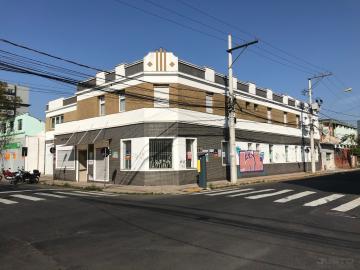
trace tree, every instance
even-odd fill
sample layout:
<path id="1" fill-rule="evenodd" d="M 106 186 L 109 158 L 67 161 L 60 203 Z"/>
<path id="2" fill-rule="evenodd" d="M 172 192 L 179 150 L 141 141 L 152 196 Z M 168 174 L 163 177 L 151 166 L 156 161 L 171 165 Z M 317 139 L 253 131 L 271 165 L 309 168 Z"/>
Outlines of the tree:
<path id="1" fill-rule="evenodd" d="M 348 142 L 350 145 L 350 153 L 351 155 L 360 156 L 360 145 L 359 143 L 360 139 L 354 134 L 345 134 L 341 139 L 341 143 L 346 142 Z"/>
<path id="2" fill-rule="evenodd" d="M 12 127 L 14 127 L 14 121 L 16 114 L 16 109 L 21 105 L 21 99 L 12 93 L 9 93 L 7 83 L 0 82 L 0 154 L 4 150 L 11 140 L 13 135 L 13 129 L 10 124 L 12 121 Z"/>

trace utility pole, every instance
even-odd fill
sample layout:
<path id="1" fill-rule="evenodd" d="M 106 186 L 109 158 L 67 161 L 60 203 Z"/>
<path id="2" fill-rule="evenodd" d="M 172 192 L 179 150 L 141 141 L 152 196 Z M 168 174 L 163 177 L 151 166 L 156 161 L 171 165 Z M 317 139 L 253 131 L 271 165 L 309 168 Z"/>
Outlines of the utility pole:
<path id="1" fill-rule="evenodd" d="M 240 53 L 233 62 L 232 57 L 232 51 L 242 48 L 245 49 L 249 46 L 259 42 L 257 40 L 246 43 L 238 46 L 232 47 L 232 38 L 230 34 L 228 36 L 228 61 L 229 93 L 228 116 L 229 138 L 229 145 L 230 167 L 230 177 L 231 183 L 236 183 L 237 181 L 236 155 L 236 151 L 235 132 L 235 107 L 234 100 L 235 100 L 233 88 L 233 72 L 232 67 L 235 61 L 237 60 L 241 53 Z"/>
<path id="2" fill-rule="evenodd" d="M 310 132 L 310 142 L 311 162 L 311 172 L 314 173 L 316 172 L 315 158 L 314 139 L 314 121 L 313 117 L 314 109 L 313 111 L 312 91 L 312 80 L 315 79 L 319 79 L 319 80 L 325 77 L 330 76 L 333 74 L 331 73 L 325 73 L 318 75 L 308 78 L 308 86 L 309 104 L 310 108 L 309 109 Z"/>

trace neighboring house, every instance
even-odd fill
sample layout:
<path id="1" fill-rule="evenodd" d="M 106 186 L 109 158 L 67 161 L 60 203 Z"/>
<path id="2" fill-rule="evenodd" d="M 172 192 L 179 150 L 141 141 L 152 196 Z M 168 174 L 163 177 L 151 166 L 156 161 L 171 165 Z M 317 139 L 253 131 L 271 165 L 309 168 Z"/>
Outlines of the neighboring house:
<path id="1" fill-rule="evenodd" d="M 0 164 L 1 168 L 8 169 L 14 171 L 21 167 L 27 170 L 39 169 L 42 173 L 44 170 L 44 147 L 45 143 L 44 136 L 45 123 L 38 119 L 29 115 L 29 113 L 23 113 L 8 121 L 1 123 L 0 132 L 0 140 L 4 140 L 6 141 L 0 155 Z"/>
<path id="2" fill-rule="evenodd" d="M 50 101 L 46 108 L 46 172 L 53 166 L 54 178 L 84 182 L 89 181 L 114 182 L 120 184 L 151 185 L 196 183 L 198 154 L 206 155 L 208 181 L 223 179 L 229 179 L 229 159 L 227 117 L 227 78 L 211 69 L 199 67 L 178 59 L 173 53 L 160 50 L 149 54 L 135 63 L 118 65 L 113 71 L 100 73 L 78 86 L 75 96 Z M 302 171 L 310 169 L 308 105 L 285 95 L 280 95 L 259 87 L 252 83 L 246 83 L 233 79 L 236 97 L 236 144 L 238 171 L 239 178 L 257 175 L 264 175 Z M 318 145 L 319 134 L 316 129 L 315 134 L 316 145 Z M 316 154 L 317 168 L 321 167 Z M 112 152 L 110 156 L 105 155 L 108 149 Z M 313 122 L 318 126 L 316 114 Z"/>
<path id="3" fill-rule="evenodd" d="M 328 169 L 341 168 L 347 168 L 352 166 L 352 159 L 350 155 L 350 148 L 356 145 L 357 138 L 358 134 L 356 127 L 344 122 L 333 119 L 320 119 L 319 122 L 320 123 L 321 137 L 320 141 L 321 145 L 321 152 L 323 168 L 324 170 Z M 343 139 L 350 135 L 353 135 L 354 141 L 350 138 L 345 140 Z"/>

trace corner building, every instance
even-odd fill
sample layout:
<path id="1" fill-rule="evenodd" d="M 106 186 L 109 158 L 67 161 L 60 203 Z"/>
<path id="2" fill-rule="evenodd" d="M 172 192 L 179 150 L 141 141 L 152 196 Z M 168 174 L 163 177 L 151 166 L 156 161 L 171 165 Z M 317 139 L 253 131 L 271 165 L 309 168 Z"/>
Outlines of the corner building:
<path id="1" fill-rule="evenodd" d="M 173 53 L 161 51 L 151 52 L 141 60 L 134 63 L 117 65 L 113 71 L 97 73 L 95 77 L 80 84 L 74 96 L 50 101 L 46 110 L 46 168 L 57 179 L 85 182 L 103 182 L 138 185 L 155 185 L 196 183 L 198 174 L 197 169 L 198 154 L 206 154 L 207 176 L 208 181 L 229 179 L 227 111 L 227 78 L 211 69 L 199 67 L 178 59 Z M 234 78 L 234 91 L 236 95 L 236 148 L 239 179 L 251 176 L 296 172 L 310 170 L 309 135 L 309 114 L 308 105 L 285 95 L 279 95 L 268 89 L 261 88 L 252 83 L 241 82 Z M 315 142 L 318 146 L 319 132 L 315 130 Z M 110 149 L 110 155 L 106 156 L 106 149 Z M 317 127 L 317 115 L 314 120 Z"/>

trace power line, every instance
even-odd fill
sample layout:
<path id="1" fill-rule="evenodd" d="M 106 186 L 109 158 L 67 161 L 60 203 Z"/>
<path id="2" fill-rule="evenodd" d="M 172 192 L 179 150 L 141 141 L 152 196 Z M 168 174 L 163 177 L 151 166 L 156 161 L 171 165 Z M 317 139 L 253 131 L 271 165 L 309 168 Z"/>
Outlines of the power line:
<path id="1" fill-rule="evenodd" d="M 222 24 L 233 28 L 240 32 L 253 38 L 259 39 L 263 43 L 289 56 L 299 60 L 315 68 L 316 73 L 320 70 L 326 70 L 324 68 L 311 63 L 310 62 L 299 57 L 284 50 L 273 45 L 269 42 L 247 31 L 240 28 L 236 25 L 230 23 L 222 19 L 207 12 L 202 9 L 198 8 L 187 2 L 182 0 L 177 1 L 188 7 Z"/>

